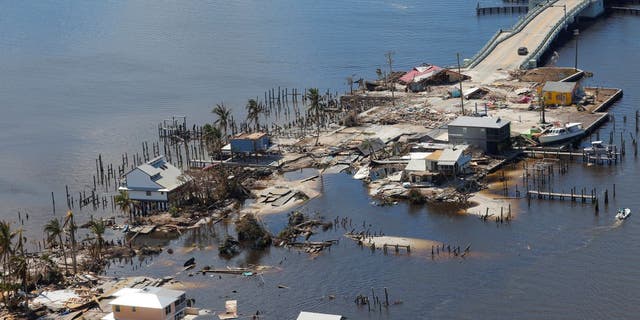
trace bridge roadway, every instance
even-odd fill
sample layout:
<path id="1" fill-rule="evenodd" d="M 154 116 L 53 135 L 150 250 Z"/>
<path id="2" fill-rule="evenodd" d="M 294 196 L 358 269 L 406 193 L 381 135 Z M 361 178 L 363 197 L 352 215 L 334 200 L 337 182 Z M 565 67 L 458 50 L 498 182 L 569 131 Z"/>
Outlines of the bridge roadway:
<path id="1" fill-rule="evenodd" d="M 509 32 L 503 32 L 498 39 L 507 38 L 500 43 L 481 61 L 465 73 L 471 76 L 474 82 L 484 83 L 488 84 L 499 78 L 503 78 L 507 76 L 508 71 L 519 69 L 521 64 L 527 61 L 536 48 L 542 45 L 549 33 L 553 32 L 554 26 L 560 21 L 565 18 L 565 13 L 563 5 L 566 4 L 566 12 L 569 13 L 573 9 L 583 3 L 586 0 L 559 0 L 552 6 L 545 9 L 529 22 L 520 32 L 513 34 Z M 525 56 L 518 55 L 517 51 L 519 47 L 528 47 L 529 54 Z M 571 17 L 567 17 L 568 21 L 572 21 Z"/>

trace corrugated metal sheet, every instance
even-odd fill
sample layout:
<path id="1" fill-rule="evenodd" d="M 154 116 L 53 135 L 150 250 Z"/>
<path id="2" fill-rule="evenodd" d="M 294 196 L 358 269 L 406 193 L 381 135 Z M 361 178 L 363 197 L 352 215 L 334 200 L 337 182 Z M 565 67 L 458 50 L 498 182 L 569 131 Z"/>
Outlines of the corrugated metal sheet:
<path id="1" fill-rule="evenodd" d="M 569 93 L 573 92 L 578 83 L 573 82 L 565 82 L 547 81 L 543 87 L 542 91 L 547 92 L 554 92 Z"/>

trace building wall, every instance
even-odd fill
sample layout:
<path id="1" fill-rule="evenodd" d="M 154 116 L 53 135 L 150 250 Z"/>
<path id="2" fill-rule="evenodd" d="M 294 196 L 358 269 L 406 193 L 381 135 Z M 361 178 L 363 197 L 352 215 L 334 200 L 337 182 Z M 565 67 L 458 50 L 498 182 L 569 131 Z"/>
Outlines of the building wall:
<path id="1" fill-rule="evenodd" d="M 466 144 L 486 151 L 486 128 L 462 127 L 448 125 L 448 129 L 449 143 L 454 144 Z"/>
<path id="2" fill-rule="evenodd" d="M 132 190 L 128 191 L 129 197 L 129 198 L 133 200 L 150 201 L 168 201 L 168 197 L 167 192 L 151 191 L 149 191 L 150 195 L 147 195 L 147 191 L 143 191 Z"/>
<path id="3" fill-rule="evenodd" d="M 544 99 L 545 105 L 570 105 L 573 103 L 572 100 L 572 93 L 567 93 L 555 92 L 552 91 L 548 92 L 544 92 Z"/>
<path id="4" fill-rule="evenodd" d="M 126 176 L 127 188 L 131 189 L 144 190 L 155 190 L 163 188 L 156 183 L 151 180 L 150 176 L 141 170 L 137 168 L 129 172 Z"/>
<path id="5" fill-rule="evenodd" d="M 265 136 L 259 139 L 254 140 L 246 139 L 231 139 L 231 151 L 235 153 L 236 152 L 252 153 L 265 151 L 269 146 L 269 137 L 265 135 Z"/>
<path id="6" fill-rule="evenodd" d="M 116 307 L 112 305 L 112 310 L 114 314 L 114 318 L 117 320 L 161 320 L 166 319 L 164 309 L 158 309 L 144 308 L 136 307 L 136 312 L 133 311 L 133 307 L 129 306 L 120 306 L 120 312 L 116 312 Z"/>
<path id="7" fill-rule="evenodd" d="M 250 153 L 255 152 L 256 148 L 253 140 L 243 139 L 232 139 L 230 143 L 231 145 L 231 151 L 235 153 L 237 152 L 241 152 Z"/>
<path id="8" fill-rule="evenodd" d="M 448 126 L 449 143 L 454 144 L 467 144 L 476 148 L 478 148 L 489 154 L 497 154 L 507 149 L 509 145 L 510 137 L 510 124 L 508 124 L 499 129 L 482 128 L 468 127 Z"/>
<path id="9" fill-rule="evenodd" d="M 185 314 L 184 310 L 185 306 L 184 303 L 179 305 L 180 310 L 176 310 L 175 302 L 171 304 L 171 311 L 167 314 L 164 309 L 160 309 L 144 308 L 136 307 L 136 312 L 133 311 L 133 307 L 129 306 L 120 306 L 120 312 L 116 312 L 116 307 L 112 305 L 112 311 L 116 320 L 174 320 L 177 312 L 182 312 L 179 316 L 181 319 Z"/>

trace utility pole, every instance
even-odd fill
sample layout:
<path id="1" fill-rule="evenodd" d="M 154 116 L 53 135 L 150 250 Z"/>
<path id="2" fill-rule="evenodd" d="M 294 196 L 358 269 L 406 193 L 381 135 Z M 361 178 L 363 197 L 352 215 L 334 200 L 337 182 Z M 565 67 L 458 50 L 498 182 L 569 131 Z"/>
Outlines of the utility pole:
<path id="1" fill-rule="evenodd" d="M 392 51 L 388 51 L 385 55 L 389 68 L 389 73 L 387 77 L 387 85 L 389 85 L 392 74 L 392 70 L 393 56 L 394 52 Z M 393 83 L 391 83 L 392 104 L 392 106 L 395 106 L 394 87 L 395 87 Z"/>
<path id="2" fill-rule="evenodd" d="M 462 115 L 464 116 L 464 98 L 462 90 L 462 84 L 463 78 L 461 72 L 460 59 L 460 55 L 458 52 L 457 54 L 458 72 L 460 77 L 459 88 L 460 92 L 461 106 Z"/>
<path id="3" fill-rule="evenodd" d="M 544 94 L 541 89 L 541 92 L 539 98 L 539 103 L 541 107 L 541 123 L 544 124 L 546 123 L 545 114 L 545 101 Z"/>
<path id="4" fill-rule="evenodd" d="M 575 37 L 575 58 L 574 67 L 574 71 L 577 72 L 578 56 L 578 43 L 579 29 L 575 29 L 573 30 L 573 34 Z"/>

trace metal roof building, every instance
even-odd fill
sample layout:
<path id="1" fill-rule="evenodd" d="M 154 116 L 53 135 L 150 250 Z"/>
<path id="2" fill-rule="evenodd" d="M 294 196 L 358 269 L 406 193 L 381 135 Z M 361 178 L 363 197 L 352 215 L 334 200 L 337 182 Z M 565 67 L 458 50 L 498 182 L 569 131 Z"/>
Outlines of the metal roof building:
<path id="1" fill-rule="evenodd" d="M 454 144 L 467 144 L 483 151 L 488 154 L 498 154 L 510 148 L 510 121 L 491 117 L 475 117 L 461 116 L 448 124 L 448 131 L 449 143 Z"/>
<path id="2" fill-rule="evenodd" d="M 547 92 L 549 91 L 565 93 L 571 93 L 575 90 L 577 86 L 577 82 L 567 82 L 551 81 L 547 81 L 544 85 L 542 89 L 543 92 Z"/>
<path id="3" fill-rule="evenodd" d="M 502 120 L 501 118 L 485 117 L 480 117 L 460 116 L 449 124 L 448 126 L 463 127 L 486 128 L 490 128 L 499 129 L 511 123 L 507 120 Z"/>

